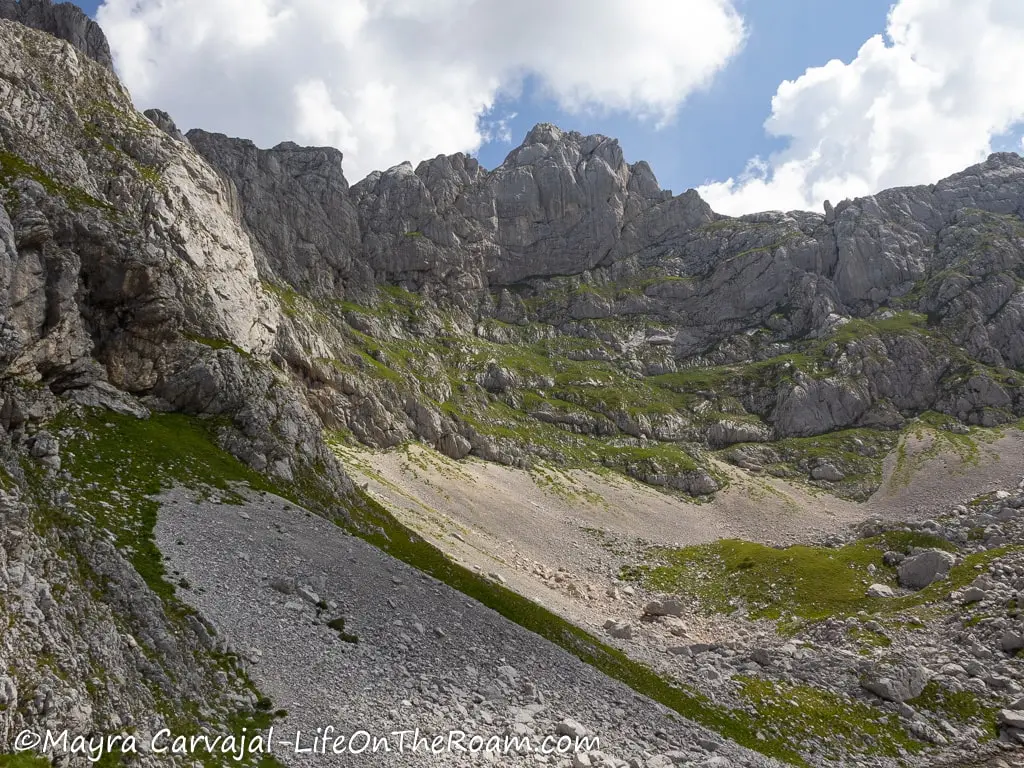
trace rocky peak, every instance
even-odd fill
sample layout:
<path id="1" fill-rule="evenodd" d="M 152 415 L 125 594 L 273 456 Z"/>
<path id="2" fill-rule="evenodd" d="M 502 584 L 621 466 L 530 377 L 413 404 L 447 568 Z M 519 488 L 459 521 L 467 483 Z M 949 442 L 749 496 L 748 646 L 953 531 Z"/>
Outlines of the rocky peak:
<path id="1" fill-rule="evenodd" d="M 342 169 L 343 154 L 333 147 L 302 147 L 292 142 L 283 142 L 270 149 L 260 149 L 251 141 L 194 129 L 186 135 L 193 147 L 234 184 L 242 203 L 242 218 L 255 241 L 257 262 L 263 279 L 273 282 L 286 282 L 312 295 L 339 293 L 342 279 L 350 275 L 353 253 L 359 242 L 357 215 L 349 197 L 349 186 Z"/>
<path id="2" fill-rule="evenodd" d="M 111 71 L 115 69 L 107 40 L 100 26 L 86 15 L 82 9 L 70 2 L 59 3 L 55 5 L 49 0 L 0 0 L 0 17 L 18 22 L 35 29 L 43 31 L 68 42 L 87 56 Z"/>
<path id="3" fill-rule="evenodd" d="M 289 142 L 266 151 L 248 142 L 196 130 L 187 135 L 197 150 L 238 186 L 248 227 L 262 246 L 267 275 L 288 276 L 288 281 L 310 291 L 312 281 L 328 292 L 340 287 L 358 293 L 380 281 L 404 282 L 418 288 L 441 279 L 445 292 L 474 297 L 487 285 L 500 286 L 530 278 L 583 272 L 621 252 L 634 252 L 639 244 L 622 240 L 623 232 L 683 231 L 711 219 L 711 211 L 693 192 L 674 200 L 670 192 L 661 190 L 648 163 L 627 164 L 617 141 L 601 135 L 586 136 L 548 124 L 537 125 L 499 168 L 486 172 L 476 159 L 463 154 L 441 155 L 413 166 L 406 162 L 369 175 L 348 189 L 341 170 L 342 154 L 333 149 L 302 149 Z M 310 190 L 319 190 L 314 200 L 295 205 L 290 223 L 272 211 L 271 199 L 295 187 L 306 191 L 288 200 L 304 200 Z M 330 281 L 312 267 L 317 259 L 295 257 L 298 243 L 308 252 L 343 252 L 351 256 L 330 262 Z M 321 202 L 329 190 L 333 203 Z"/>
<path id="4" fill-rule="evenodd" d="M 184 142 L 187 141 L 186 137 L 182 134 L 169 114 L 162 110 L 156 109 L 148 109 L 143 113 L 148 119 L 162 131 L 176 140 Z"/>
<path id="5" fill-rule="evenodd" d="M 537 144 L 552 145 L 560 141 L 565 134 L 556 126 L 550 123 L 544 122 L 536 125 L 529 131 L 521 146 L 527 146 L 533 144 Z"/>
<path id="6" fill-rule="evenodd" d="M 499 168 L 519 167 L 535 165 L 545 159 L 566 164 L 573 164 L 592 157 L 599 157 L 617 172 L 624 164 L 622 152 L 617 140 L 598 134 L 585 136 L 575 131 L 563 131 L 553 124 L 547 123 L 540 123 L 530 130 L 519 147 L 511 151 Z"/>

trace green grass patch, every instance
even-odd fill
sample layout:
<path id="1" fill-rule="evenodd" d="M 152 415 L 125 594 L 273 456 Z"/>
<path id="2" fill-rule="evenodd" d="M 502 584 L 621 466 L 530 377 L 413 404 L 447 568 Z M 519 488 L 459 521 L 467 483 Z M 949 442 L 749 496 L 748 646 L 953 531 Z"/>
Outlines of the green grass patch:
<path id="1" fill-rule="evenodd" d="M 728 613 L 743 605 L 752 617 L 778 619 L 792 615 L 800 619 L 817 620 L 836 615 L 854 614 L 868 604 L 865 581 L 893 581 L 890 570 L 882 564 L 883 550 L 866 542 L 839 549 L 831 549 L 799 545 L 779 549 L 740 540 L 721 540 L 713 543 L 674 550 L 657 550 L 654 556 L 661 563 L 648 569 L 643 580 L 649 588 L 695 598 L 709 611 Z M 868 565 L 874 565 L 878 571 L 873 577 L 868 572 Z"/>
<path id="2" fill-rule="evenodd" d="M 998 734 L 998 708 L 987 706 L 971 691 L 951 691 L 935 681 L 930 681 L 919 697 L 907 702 L 917 709 L 931 712 L 955 723 L 978 725 L 984 729 L 988 738 L 995 738 Z"/>
<path id="3" fill-rule="evenodd" d="M 41 756 L 26 752 L 14 754 L 0 754 L 0 768 L 52 768 L 51 761 Z"/>
<path id="4" fill-rule="evenodd" d="M 63 198 L 72 209 L 93 208 L 109 212 L 117 211 L 111 204 L 101 201 L 78 188 L 55 180 L 38 167 L 7 151 L 0 151 L 0 185 L 9 189 L 16 178 L 27 178 L 36 181 L 51 195 Z"/>
<path id="5" fill-rule="evenodd" d="M 284 314 L 290 317 L 295 317 L 299 314 L 300 302 L 305 299 L 291 287 L 264 281 L 261 284 L 265 292 L 269 293 L 277 299 Z"/>
<path id="6" fill-rule="evenodd" d="M 338 633 L 340 639 L 344 642 L 352 644 L 358 644 L 358 637 L 346 631 L 346 626 L 344 618 L 338 617 L 327 622 L 328 627 Z"/>
<path id="7" fill-rule="evenodd" d="M 181 333 L 184 338 L 215 350 L 230 349 L 250 360 L 253 356 L 248 352 L 229 341 L 221 339 L 205 337 L 189 333 Z"/>
<path id="8" fill-rule="evenodd" d="M 856 615 L 859 611 L 893 613 L 940 600 L 946 593 L 970 582 L 977 574 L 973 566 L 991 559 L 989 552 L 973 555 L 952 570 L 949 577 L 919 592 L 887 601 L 865 596 L 867 586 L 876 582 L 896 587 L 895 570 L 883 564 L 882 556 L 887 549 L 905 552 L 914 547 L 954 549 L 948 542 L 928 534 L 894 531 L 836 548 L 797 545 L 782 549 L 739 540 L 725 540 L 679 549 L 652 549 L 647 562 L 623 571 L 623 576 L 643 582 L 650 589 L 677 594 L 698 601 L 707 612 L 731 613 L 742 606 L 751 617 L 783 620 L 780 629 L 794 629 L 793 620 L 804 622 Z"/>
<path id="9" fill-rule="evenodd" d="M 874 649 L 891 647 L 893 641 L 882 632 L 875 631 L 861 626 L 857 626 L 848 630 L 848 636 L 862 648 L 862 652 L 867 654 Z"/>
<path id="10" fill-rule="evenodd" d="M 173 486 L 208 489 L 229 500 L 234 494 L 232 483 L 245 483 L 257 490 L 273 490 L 272 483 L 217 447 L 213 434 L 222 421 L 197 419 L 178 414 L 155 414 L 144 420 L 109 412 L 91 414 L 84 422 L 68 421 L 62 426 L 74 428 L 73 434 L 65 440 L 64 467 L 76 480 L 68 489 L 81 515 L 114 534 L 117 546 L 129 555 L 133 565 L 154 592 L 166 600 L 174 598 L 174 586 L 165 577 L 162 556 L 152 538 L 159 505 L 153 496 Z"/>
<path id="11" fill-rule="evenodd" d="M 844 344 L 870 336 L 886 336 L 908 334 L 926 334 L 927 319 L 925 315 L 910 311 L 900 311 L 889 317 L 878 319 L 853 319 L 837 328 L 834 335 L 826 341 Z"/>
<path id="12" fill-rule="evenodd" d="M 805 749 L 809 741 L 824 745 L 828 760 L 840 760 L 851 755 L 881 755 L 897 758 L 906 752 L 915 753 L 923 751 L 927 746 L 908 735 L 896 715 L 887 715 L 866 704 L 813 687 L 740 676 L 741 696 L 751 703 L 760 719 L 773 725 L 772 730 L 793 750 Z"/>

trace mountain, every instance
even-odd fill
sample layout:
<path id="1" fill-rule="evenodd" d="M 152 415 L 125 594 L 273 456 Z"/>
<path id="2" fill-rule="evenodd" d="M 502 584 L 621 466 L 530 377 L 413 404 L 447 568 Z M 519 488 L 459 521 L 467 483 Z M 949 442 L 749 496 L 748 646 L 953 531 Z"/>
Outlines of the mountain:
<path id="1" fill-rule="evenodd" d="M 8 620 L 0 662 L 0 746 L 28 726 L 96 732 L 265 728 L 275 721 L 315 728 L 325 706 L 293 704 L 304 684 L 340 685 L 330 676 L 300 678 L 329 656 L 331 675 L 364 675 L 339 710 L 346 722 L 389 717 L 394 702 L 426 700 L 436 729 L 453 717 L 577 733 L 561 715 L 614 723 L 633 710 L 630 737 L 615 745 L 657 765 L 831 764 L 772 719 L 770 697 L 734 706 L 719 689 L 666 683 L 663 657 L 651 661 L 611 622 L 611 638 L 596 639 L 573 609 L 525 599 L 496 578 L 457 564 L 364 483 L 408 494 L 384 468 L 397 451 L 435 451 L 458 485 L 469 472 L 575 472 L 640 484 L 629 502 L 689 511 L 759 477 L 845 504 L 876 498 L 916 429 L 969 455 L 1016 427 L 1024 412 L 1024 158 L 1004 153 L 932 185 L 895 189 L 810 212 L 771 212 L 734 218 L 716 214 L 693 189 L 677 196 L 661 188 L 647 163 L 627 164 L 616 140 L 539 125 L 492 171 L 462 153 L 403 164 L 349 185 L 339 150 L 284 143 L 270 149 L 199 129 L 182 134 L 164 111 L 137 112 L 117 77 L 103 32 L 75 6 L 38 0 L 0 0 L 0 191 L 0 608 Z M 941 728 L 913 669 L 913 694 L 894 698 L 880 681 L 883 719 L 907 717 L 905 698 L 932 715 L 910 731 L 865 727 L 864 694 L 833 634 L 846 615 L 816 614 L 808 631 L 832 655 L 799 673 L 823 712 L 841 695 L 865 750 L 845 756 L 861 765 L 890 765 L 899 751 L 926 766 L 1020 738 L 1012 713 L 996 723 L 996 699 L 1022 692 L 1020 670 L 999 661 L 999 685 L 956 684 L 965 743 Z M 849 567 L 893 582 L 903 559 L 959 548 L 963 574 L 993 563 L 985 599 L 1003 606 L 971 637 L 1004 648 L 1019 624 L 1019 526 L 1016 488 L 961 512 L 957 525 L 898 522 L 830 543 L 844 557 L 871 541 Z M 264 632 L 289 653 L 308 653 L 294 677 L 261 665 Z M 934 665 L 968 663 L 952 652 L 959 613 L 942 625 Z M 436 667 L 436 660 L 461 654 L 474 682 Z M 652 608 L 643 619 L 669 641 L 668 612 Z M 778 664 L 774 649 L 743 663 L 747 675 Z M 666 590 L 663 581 L 638 581 L 635 600 Z M 769 645 L 776 641 L 755 623 L 743 635 Z M 705 563 L 704 580 L 730 559 L 720 552 Z M 514 509 L 515 499 L 491 494 L 483 504 Z M 757 573 L 757 549 L 734 571 Z M 680 658 L 718 651 L 695 642 Z M 335 551 L 351 559 L 352 573 L 337 569 Z M 725 660 L 747 647 L 720 647 Z M 812 564 L 828 571 L 837 554 Z"/>
<path id="2" fill-rule="evenodd" d="M 930 187 L 899 189 L 829 207 L 824 215 L 790 211 L 732 218 L 715 215 L 693 190 L 677 197 L 661 190 L 646 163 L 627 165 L 616 141 L 540 125 L 490 173 L 462 154 L 396 167 L 348 187 L 338 151 L 284 145 L 264 151 L 247 142 L 191 130 L 187 141 L 237 189 L 242 219 L 252 237 L 261 279 L 274 290 L 297 293 L 286 310 L 301 331 L 277 347 L 287 367 L 326 386 L 315 406 L 324 422 L 379 448 L 421 438 L 447 452 L 520 465 L 534 456 L 578 465 L 605 463 L 643 480 L 698 494 L 720 487 L 702 454 L 728 445 L 826 434 L 853 428 L 896 430 L 909 418 L 932 410 L 967 424 L 998 425 L 1021 416 L 1021 275 L 1023 160 L 1005 153 Z M 797 457 L 754 446 L 737 459 L 785 471 Z M 839 488 L 862 498 L 875 489 L 858 479 Z M 441 371 L 478 386 L 452 388 Z M 335 392 L 358 389 L 358 403 Z M 355 354 L 375 357 L 368 369 Z"/>

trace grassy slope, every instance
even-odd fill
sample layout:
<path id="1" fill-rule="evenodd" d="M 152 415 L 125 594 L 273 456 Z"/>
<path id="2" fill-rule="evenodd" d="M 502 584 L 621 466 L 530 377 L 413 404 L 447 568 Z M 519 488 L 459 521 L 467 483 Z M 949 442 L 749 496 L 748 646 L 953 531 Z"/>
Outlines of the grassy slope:
<path id="1" fill-rule="evenodd" d="M 627 316 L 588 321 L 593 338 L 559 336 L 553 326 L 535 322 L 520 327 L 489 320 L 482 323 L 501 344 L 482 336 L 459 333 L 452 315 L 397 287 L 385 286 L 363 303 L 311 300 L 285 288 L 269 286 L 287 315 L 312 329 L 331 328 L 342 341 L 334 359 L 317 359 L 342 374 L 375 380 L 379 385 L 411 393 L 485 436 L 517 446 L 526 455 L 556 461 L 565 467 L 610 468 L 638 478 L 703 470 L 727 484 L 699 442 L 712 423 L 723 419 L 761 423 L 765 415 L 752 412 L 752 402 L 774 404 L 779 389 L 792 385 L 799 372 L 812 378 L 839 377 L 834 361 L 851 342 L 913 335 L 951 361 L 948 380 L 981 373 L 1003 382 L 1010 372 L 978 366 L 929 325 L 924 315 L 907 310 L 876 319 L 854 319 L 839 327 L 827 338 L 791 342 L 790 351 L 758 361 L 727 365 L 693 367 L 657 376 L 639 376 L 612 362 L 622 354 L 607 332 L 624 339 L 659 331 L 659 321 L 649 316 Z M 779 457 L 764 465 L 767 472 L 824 488 L 837 496 L 862 501 L 881 485 L 883 457 L 897 446 L 899 432 L 871 429 L 850 429 L 814 437 L 784 440 L 769 444 Z M 637 442 L 621 426 L 640 422 L 671 423 L 685 440 Z M 519 380 L 505 393 L 488 393 L 475 382 L 493 363 Z M 840 467 L 845 479 L 832 484 L 809 480 L 814 461 L 828 458 Z M 599 437 L 551 420 L 595 423 L 603 435 Z M 426 316 L 439 331 L 421 334 L 415 330 Z M 356 330 L 349 323 L 357 315 L 361 326 L 373 334 Z M 445 394 L 434 399 L 438 382 L 446 382 Z M 735 448 L 717 452 L 728 462 Z M 647 349 L 644 356 L 665 352 Z"/>
<path id="2" fill-rule="evenodd" d="M 797 546 L 779 549 L 732 539 L 674 550 L 654 549 L 647 563 L 627 569 L 624 575 L 644 583 L 646 587 L 688 597 L 709 612 L 731 613 L 740 609 L 752 618 L 776 620 L 779 631 L 787 634 L 823 619 L 857 617 L 862 622 L 849 630 L 849 637 L 857 643 L 865 656 L 892 645 L 886 631 L 925 626 L 919 620 L 942 610 L 948 593 L 968 585 L 986 565 L 1010 549 L 1000 548 L 967 556 L 946 578 L 918 592 L 883 600 L 866 597 L 867 583 L 896 584 L 895 570 L 881 561 L 886 550 L 907 551 L 913 546 L 956 550 L 948 542 L 926 534 L 894 531 L 836 548 Z M 803 685 L 794 685 L 753 678 L 743 678 L 740 695 L 753 705 L 758 717 L 774 725 L 774 732 L 795 749 L 813 739 L 826 742 L 840 735 L 845 746 L 861 747 L 871 754 L 898 755 L 901 749 L 919 751 L 924 745 L 909 738 L 896 717 L 880 717 L 878 712 L 852 699 Z M 979 725 L 992 739 L 997 733 L 995 710 L 970 692 L 951 692 L 932 683 L 912 705 L 962 724 Z"/>
<path id="3" fill-rule="evenodd" d="M 162 599 L 170 622 L 181 622 L 193 611 L 175 595 L 178 588 L 169 578 L 153 536 L 159 505 L 152 495 L 175 485 L 203 489 L 229 503 L 237 497 L 231 485 L 240 482 L 258 490 L 271 491 L 270 482 L 215 446 L 212 437 L 218 422 L 198 420 L 175 414 L 158 414 L 145 421 L 107 412 L 93 412 L 84 420 L 63 417 L 54 426 L 64 430 L 64 468 L 73 478 L 62 485 L 78 508 L 73 518 L 48 502 L 56 481 L 44 477 L 32 463 L 26 462 L 25 469 L 35 501 L 35 522 L 41 534 L 50 528 L 86 524 L 111 533 L 115 542 L 149 586 Z M 195 734 L 202 727 L 198 709 L 193 702 L 186 702 L 183 711 L 153 686 L 152 691 L 159 709 L 177 736 Z M 262 711 L 235 713 L 224 726 L 232 733 L 265 729 L 274 721 L 267 705 Z M 218 754 L 197 755 L 207 768 L 240 764 Z M 241 672 L 235 657 L 213 653 L 206 662 Z M 271 756 L 259 760 L 259 768 L 271 768 L 280 764 Z M 82 573 L 95 589 L 102 588 L 95 574 Z M 105 765 L 119 764 L 110 755 Z"/>
<path id="4" fill-rule="evenodd" d="M 742 604 L 752 618 L 820 620 L 828 617 L 854 615 L 862 610 L 875 611 L 880 601 L 865 597 L 865 582 L 895 585 L 895 571 L 882 563 L 882 554 L 888 550 L 904 551 L 911 546 L 953 548 L 946 541 L 928 535 L 893 532 L 835 549 L 798 545 L 781 549 L 739 540 L 726 540 L 674 550 L 658 549 L 651 553 L 652 562 L 625 574 L 641 580 L 651 589 L 680 594 L 699 601 L 707 610 L 729 613 Z"/>
<path id="5" fill-rule="evenodd" d="M 152 540 L 158 505 L 150 496 L 175 484 L 204 490 L 230 504 L 235 497 L 234 483 L 242 483 L 258 491 L 271 491 L 299 503 L 308 503 L 302 488 L 276 486 L 215 446 L 214 435 L 219 423 L 171 414 L 156 414 L 144 421 L 108 413 L 94 413 L 84 422 L 65 420 L 63 427 L 75 431 L 65 442 L 66 468 L 75 479 L 69 486 L 81 515 L 113 533 L 120 548 L 129 554 L 134 565 L 164 601 L 172 615 L 189 611 L 176 597 L 178 586 L 166 577 L 161 554 Z M 670 708 L 739 743 L 797 765 L 804 764 L 797 753 L 780 740 L 757 738 L 761 725 L 746 712 L 726 710 L 693 691 L 666 680 L 572 624 L 515 593 L 451 562 L 445 555 L 400 525 L 387 511 L 362 494 L 345 503 L 359 535 L 376 546 L 444 582 Z M 54 509 L 43 503 L 40 526 L 67 524 Z M 188 722 L 179 724 L 188 733 Z"/>

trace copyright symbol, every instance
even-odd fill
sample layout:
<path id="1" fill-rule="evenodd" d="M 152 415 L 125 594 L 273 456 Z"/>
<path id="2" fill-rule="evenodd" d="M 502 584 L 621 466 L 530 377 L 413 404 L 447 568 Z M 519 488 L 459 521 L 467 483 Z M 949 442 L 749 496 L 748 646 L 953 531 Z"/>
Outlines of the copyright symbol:
<path id="1" fill-rule="evenodd" d="M 41 744 L 41 736 L 36 732 L 29 730 L 23 730 L 17 736 L 14 743 L 14 748 L 16 752 L 23 752 L 36 749 Z"/>

